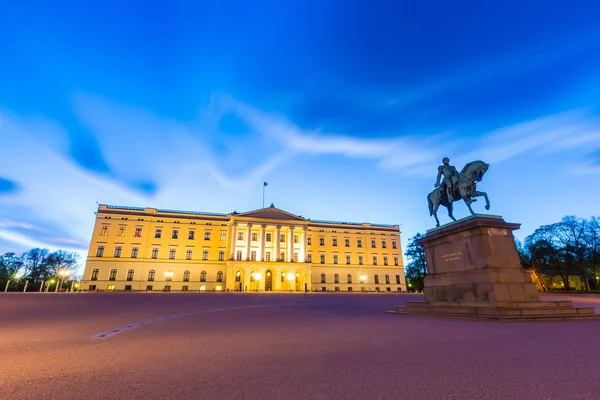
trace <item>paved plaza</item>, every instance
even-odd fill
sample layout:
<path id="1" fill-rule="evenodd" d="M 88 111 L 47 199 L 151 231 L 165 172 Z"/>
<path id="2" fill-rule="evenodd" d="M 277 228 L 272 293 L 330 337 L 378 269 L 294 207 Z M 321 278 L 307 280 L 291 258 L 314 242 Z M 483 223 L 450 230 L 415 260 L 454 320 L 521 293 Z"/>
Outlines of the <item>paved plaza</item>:
<path id="1" fill-rule="evenodd" d="M 25 294 L 0 294 L 0 399 L 427 399 L 600 399 L 600 356 L 597 351 L 600 340 L 600 321 L 516 323 L 489 322 L 392 315 L 383 312 L 407 301 L 421 301 L 423 296 L 415 294 L 156 293 L 115 293 Z M 600 313 L 600 296 L 545 295 L 542 300 L 573 300 L 575 305 L 592 306 Z"/>

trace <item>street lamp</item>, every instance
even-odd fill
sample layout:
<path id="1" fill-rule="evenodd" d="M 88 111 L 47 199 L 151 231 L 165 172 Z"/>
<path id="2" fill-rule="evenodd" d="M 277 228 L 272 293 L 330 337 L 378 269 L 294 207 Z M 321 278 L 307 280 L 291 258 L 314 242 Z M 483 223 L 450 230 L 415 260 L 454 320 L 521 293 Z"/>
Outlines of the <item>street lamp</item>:
<path id="1" fill-rule="evenodd" d="M 256 282 L 256 290 L 258 293 L 259 289 L 259 282 L 262 277 L 263 276 L 259 273 L 255 273 L 254 276 L 254 278 Z"/>
<path id="2" fill-rule="evenodd" d="M 49 289 L 49 288 L 52 283 L 53 285 L 55 281 L 54 279 L 50 279 L 47 283 L 46 290 L 47 293 Z"/>
<path id="3" fill-rule="evenodd" d="M 63 281 L 64 283 L 64 278 L 68 276 L 70 274 L 68 270 L 62 269 L 64 270 L 59 270 L 58 273 L 61 277 L 60 282 L 60 287 L 62 290 Z M 55 292 L 58 292 L 59 287 L 58 283 L 55 289 Z"/>
<path id="4" fill-rule="evenodd" d="M 292 291 L 292 281 L 295 280 L 295 275 L 291 272 L 287 274 L 287 278 L 289 282 L 289 287 L 291 293 Z"/>
<path id="5" fill-rule="evenodd" d="M 166 282 L 170 282 L 171 281 L 174 274 L 172 271 L 167 271 L 164 273 Z M 170 291 L 170 285 L 166 284 L 168 285 L 165 285 L 165 291 L 168 287 L 168 291 Z"/>
<path id="6" fill-rule="evenodd" d="M 367 276 L 363 274 L 359 276 L 359 279 L 361 283 L 363 286 L 363 292 L 366 292 L 365 282 L 367 278 Z"/>
<path id="7" fill-rule="evenodd" d="M 6 284 L 4 292 L 7 292 L 7 290 L 11 281 L 11 280 L 15 280 L 15 281 L 19 279 L 20 277 L 21 276 L 17 273 L 16 272 L 13 276 L 13 278 L 8 280 Z"/>

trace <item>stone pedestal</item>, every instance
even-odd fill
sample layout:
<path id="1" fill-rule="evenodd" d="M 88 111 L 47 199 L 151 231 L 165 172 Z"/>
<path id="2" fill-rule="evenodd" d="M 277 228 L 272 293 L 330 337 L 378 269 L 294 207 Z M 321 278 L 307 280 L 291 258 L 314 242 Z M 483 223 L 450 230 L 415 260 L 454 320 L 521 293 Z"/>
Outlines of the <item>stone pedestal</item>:
<path id="1" fill-rule="evenodd" d="M 420 243 L 424 245 L 428 269 L 424 290 L 425 302 L 409 302 L 403 307 L 395 307 L 394 313 L 512 321 L 525 320 L 584 319 L 600 317 L 594 313 L 593 308 L 573 308 L 570 301 L 552 302 L 540 302 L 538 293 L 529 273 L 521 267 L 512 231 L 520 228 L 520 224 L 506 223 L 501 216 L 481 215 L 474 215 L 426 232 Z"/>

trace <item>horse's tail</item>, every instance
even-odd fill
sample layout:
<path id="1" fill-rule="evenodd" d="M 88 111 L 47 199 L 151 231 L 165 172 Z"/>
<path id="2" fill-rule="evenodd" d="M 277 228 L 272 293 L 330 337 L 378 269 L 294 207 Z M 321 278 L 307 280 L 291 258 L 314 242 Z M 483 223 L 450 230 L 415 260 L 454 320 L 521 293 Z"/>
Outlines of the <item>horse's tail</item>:
<path id="1" fill-rule="evenodd" d="M 430 195 L 427 196 L 429 210 L 430 214 L 431 217 L 433 214 L 433 203 L 431 199 Z"/>

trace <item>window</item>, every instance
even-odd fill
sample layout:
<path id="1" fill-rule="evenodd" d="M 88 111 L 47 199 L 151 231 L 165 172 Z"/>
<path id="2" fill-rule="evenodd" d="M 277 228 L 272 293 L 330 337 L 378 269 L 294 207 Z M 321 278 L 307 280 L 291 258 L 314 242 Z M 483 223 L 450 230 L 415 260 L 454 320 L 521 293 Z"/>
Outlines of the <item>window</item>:
<path id="1" fill-rule="evenodd" d="M 235 281 L 237 282 L 241 282 L 241 272 L 239 271 L 237 271 L 235 275 Z"/>
<path id="2" fill-rule="evenodd" d="M 206 275 L 207 275 L 206 271 L 202 271 L 200 275 L 200 282 L 206 282 Z"/>
<path id="3" fill-rule="evenodd" d="M 395 249 L 397 248 L 397 245 L 396 241 L 392 241 L 392 248 Z"/>
<path id="4" fill-rule="evenodd" d="M 334 283 L 338 284 L 339 282 L 339 276 L 336 272 L 336 274 L 334 274 Z"/>
<path id="5" fill-rule="evenodd" d="M 398 263 L 398 258 L 396 255 L 394 258 L 394 265 L 396 266 L 400 265 Z"/>
<path id="6" fill-rule="evenodd" d="M 284 243 L 285 241 L 285 234 L 280 234 L 280 242 Z"/>
<path id="7" fill-rule="evenodd" d="M 118 231 L 117 236 L 125 236 L 125 232 L 126 228 L 125 226 L 120 226 Z"/>
<path id="8" fill-rule="evenodd" d="M 160 228 L 156 228 L 154 237 L 157 238 L 161 238 L 162 234 L 162 229 Z"/>
<path id="9" fill-rule="evenodd" d="M 202 260 L 208 260 L 209 254 L 209 250 L 204 249 L 202 255 Z"/>
<path id="10" fill-rule="evenodd" d="M 397 275 L 395 276 L 396 280 L 396 284 L 401 284 L 401 280 L 400 275 Z"/>
<path id="11" fill-rule="evenodd" d="M 116 258 L 120 258 L 121 256 L 122 250 L 122 246 L 117 246 L 115 247 L 114 256 Z"/>
<path id="12" fill-rule="evenodd" d="M 349 274 L 347 276 L 347 282 L 348 284 L 352 284 L 352 276 L 353 275 Z"/>
<path id="13" fill-rule="evenodd" d="M 333 246 L 337 246 L 338 244 L 337 238 L 335 237 L 333 238 L 332 239 L 332 244 Z"/>
<path id="14" fill-rule="evenodd" d="M 96 256 L 97 257 L 103 257 L 105 246 L 103 245 L 99 245 L 97 249 Z"/>
<path id="15" fill-rule="evenodd" d="M 357 247 L 362 248 L 362 239 L 357 239 Z"/>
<path id="16" fill-rule="evenodd" d="M 188 240 L 194 240 L 195 236 L 195 230 L 189 230 L 188 233 Z"/>
<path id="17" fill-rule="evenodd" d="M 272 234 L 270 233 L 266 233 L 266 242 L 271 242 L 272 240 Z"/>
<path id="18" fill-rule="evenodd" d="M 165 273 L 165 281 L 169 282 L 172 281 L 173 272 L 170 270 Z"/>
<path id="19" fill-rule="evenodd" d="M 346 264 L 351 264 L 351 257 L 350 255 L 346 255 Z"/>
<path id="20" fill-rule="evenodd" d="M 100 271 L 99 269 L 93 269 L 90 280 L 91 279 L 92 281 L 96 281 L 98 280 L 98 276 Z"/>
<path id="21" fill-rule="evenodd" d="M 116 279 L 117 273 L 117 269 L 111 269 L 109 277 L 110 282 L 111 281 L 115 281 Z"/>
<path id="22" fill-rule="evenodd" d="M 306 261 L 310 263 L 312 262 L 312 254 L 310 253 L 307 254 L 307 259 Z"/>
<path id="23" fill-rule="evenodd" d="M 266 261 L 271 261 L 271 252 L 266 252 Z"/>
<path id="24" fill-rule="evenodd" d="M 280 255 L 280 259 L 281 261 L 285 261 L 286 257 L 285 259 L 285 252 L 281 252 Z"/>
<path id="25" fill-rule="evenodd" d="M 255 282 L 255 277 L 254 279 L 255 272 L 251 272 L 250 277 L 250 282 Z"/>
<path id="26" fill-rule="evenodd" d="M 377 265 L 377 256 L 375 255 L 373 255 L 373 265 Z"/>
<path id="27" fill-rule="evenodd" d="M 154 281 L 155 277 L 155 272 L 154 270 L 150 270 L 148 274 L 148 281 Z"/>
<path id="28" fill-rule="evenodd" d="M 325 240 L 322 236 L 320 239 L 319 237 L 319 244 L 320 246 L 324 246 L 325 244 Z"/>
<path id="29" fill-rule="evenodd" d="M 134 237 L 141 237 L 142 235 L 142 227 L 136 227 L 135 230 Z"/>
<path id="30" fill-rule="evenodd" d="M 293 238 L 294 243 L 298 243 L 299 241 L 299 237 L 296 233 Z"/>
<path id="31" fill-rule="evenodd" d="M 376 247 L 376 241 L 377 240 L 373 239 L 371 241 L 371 247 L 374 248 Z"/>
<path id="32" fill-rule="evenodd" d="M 358 256 L 359 265 L 363 265 L 363 256 L 361 255 Z"/>
<path id="33" fill-rule="evenodd" d="M 385 276 L 386 284 L 390 284 L 390 277 L 387 273 Z"/>
<path id="34" fill-rule="evenodd" d="M 108 285 L 107 288 L 108 291 L 115 291 L 115 285 Z"/>
<path id="35" fill-rule="evenodd" d="M 224 256 L 225 252 L 222 250 L 220 250 L 218 254 L 218 260 L 220 261 L 224 261 Z"/>
<path id="36" fill-rule="evenodd" d="M 187 249 L 186 252 L 186 260 L 190 260 L 192 259 L 193 251 L 192 249 Z"/>
<path id="37" fill-rule="evenodd" d="M 172 239 L 178 239 L 179 230 L 177 229 L 173 229 L 172 232 Z"/>
<path id="38" fill-rule="evenodd" d="M 204 234 L 204 240 L 210 240 L 211 238 L 211 231 L 205 231 Z"/>
<path id="39" fill-rule="evenodd" d="M 337 293 L 338 292 L 340 291 L 340 288 L 336 286 L 334 289 Z"/>
<path id="40" fill-rule="evenodd" d="M 127 273 L 127 275 L 126 280 L 129 281 L 133 281 L 134 275 L 134 269 L 129 269 Z"/>
<path id="41" fill-rule="evenodd" d="M 375 274 L 374 276 L 374 280 L 375 284 L 379 284 L 379 279 L 378 274 Z"/>
<path id="42" fill-rule="evenodd" d="M 108 225 L 103 225 L 101 228 L 101 230 L 100 235 L 104 236 L 108 236 L 108 229 L 109 229 Z"/>
<path id="43" fill-rule="evenodd" d="M 345 240 L 345 247 L 350 247 L 350 240 L 351 239 L 347 238 Z"/>
<path id="44" fill-rule="evenodd" d="M 226 241 L 226 231 L 221 231 L 220 234 L 220 241 Z"/>
<path id="45" fill-rule="evenodd" d="M 131 258 L 137 258 L 138 256 L 139 248 L 137 246 L 133 246 L 135 247 L 132 247 L 131 256 Z"/>
<path id="46" fill-rule="evenodd" d="M 351 287 L 349 287 L 347 288 L 348 292 L 352 292 L 353 290 L 353 288 Z"/>
<path id="47" fill-rule="evenodd" d="M 299 257 L 297 252 L 294 252 L 293 258 L 294 260 L 294 262 L 298 262 Z"/>
<path id="48" fill-rule="evenodd" d="M 151 258 L 153 259 L 157 259 L 158 258 L 159 248 L 157 247 L 153 247 L 155 248 L 152 248 Z"/>
<path id="49" fill-rule="evenodd" d="M 387 248 L 387 245 L 385 240 L 382 240 L 382 248 Z"/>
<path id="50" fill-rule="evenodd" d="M 146 287 L 146 291 L 152 291 L 153 289 L 153 285 L 147 285 Z"/>
<path id="51" fill-rule="evenodd" d="M 383 256 L 383 263 L 386 267 L 388 264 L 388 258 L 387 256 Z"/>
<path id="52" fill-rule="evenodd" d="M 325 263 L 325 254 L 321 254 L 320 257 L 320 263 L 323 264 Z"/>
<path id="53" fill-rule="evenodd" d="M 258 233 L 256 232 L 252 232 L 251 236 L 251 240 L 253 241 L 257 241 L 258 239 Z"/>
<path id="54" fill-rule="evenodd" d="M 339 255 L 335 254 L 333 256 L 333 262 L 334 264 L 338 264 L 338 256 Z"/>
<path id="55" fill-rule="evenodd" d="M 184 285 L 186 286 L 182 286 L 182 290 L 183 292 L 187 292 L 189 287 L 190 286 Z"/>
<path id="56" fill-rule="evenodd" d="M 89 287 L 89 291 L 97 290 L 96 289 L 96 285 L 90 285 Z"/>
<path id="57" fill-rule="evenodd" d="M 223 282 L 223 272 L 219 271 L 217 274 L 217 282 Z"/>
<path id="58" fill-rule="evenodd" d="M 237 240 L 243 240 L 244 236 L 243 230 L 242 232 L 238 232 L 237 235 Z"/>
<path id="59" fill-rule="evenodd" d="M 251 251 L 251 259 L 252 261 L 256 261 L 256 251 Z"/>
<path id="60" fill-rule="evenodd" d="M 190 278 L 190 271 L 186 271 L 188 270 L 184 271 L 183 280 L 185 282 L 189 282 Z"/>
<path id="61" fill-rule="evenodd" d="M 241 259 L 242 261 L 242 252 L 241 250 L 237 250 L 236 255 L 236 260 L 240 261 Z"/>
<path id="62" fill-rule="evenodd" d="M 284 283 L 285 281 L 285 272 L 282 272 L 281 275 L 281 283 Z"/>
<path id="63" fill-rule="evenodd" d="M 312 240 L 311 236 L 308 236 L 307 239 L 307 245 L 312 245 Z"/>
<path id="64" fill-rule="evenodd" d="M 176 254 L 176 250 L 175 248 L 171 248 L 169 251 L 169 259 L 175 259 Z"/>
<path id="65" fill-rule="evenodd" d="M 326 283 L 326 276 L 323 272 L 321 275 L 321 283 Z"/>

